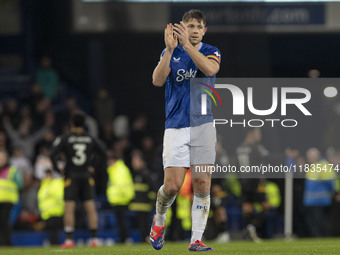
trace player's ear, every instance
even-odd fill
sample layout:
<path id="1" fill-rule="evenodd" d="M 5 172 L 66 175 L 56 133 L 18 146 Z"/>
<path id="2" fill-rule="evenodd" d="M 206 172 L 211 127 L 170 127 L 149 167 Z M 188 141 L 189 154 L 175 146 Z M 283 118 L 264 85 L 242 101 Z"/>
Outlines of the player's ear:
<path id="1" fill-rule="evenodd" d="M 203 34 L 204 36 L 207 31 L 209 29 L 206 27 L 204 27 L 204 28 L 203 32 L 204 30 Z"/>

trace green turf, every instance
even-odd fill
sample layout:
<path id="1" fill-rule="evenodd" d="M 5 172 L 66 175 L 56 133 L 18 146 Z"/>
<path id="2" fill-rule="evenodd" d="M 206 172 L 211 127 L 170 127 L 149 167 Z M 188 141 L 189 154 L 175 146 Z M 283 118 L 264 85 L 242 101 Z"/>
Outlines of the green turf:
<path id="1" fill-rule="evenodd" d="M 213 254 L 240 255 L 269 255 L 284 254 L 305 255 L 340 254 L 340 239 L 332 239 L 307 239 L 291 241 L 278 240 L 272 241 L 264 241 L 263 243 L 257 244 L 251 242 L 237 241 L 225 244 L 206 242 L 214 249 Z M 162 250 L 158 251 L 153 250 L 150 244 L 122 245 L 117 245 L 109 247 L 99 247 L 97 248 L 83 247 L 68 249 L 62 249 L 58 247 L 44 248 L 0 248 L 0 255 L 14 254 L 37 255 L 42 254 L 46 255 L 51 254 L 77 254 L 81 255 L 96 254 L 101 255 L 124 254 L 149 255 L 156 254 L 168 254 L 172 255 L 187 254 L 188 243 L 174 243 L 166 242 Z"/>

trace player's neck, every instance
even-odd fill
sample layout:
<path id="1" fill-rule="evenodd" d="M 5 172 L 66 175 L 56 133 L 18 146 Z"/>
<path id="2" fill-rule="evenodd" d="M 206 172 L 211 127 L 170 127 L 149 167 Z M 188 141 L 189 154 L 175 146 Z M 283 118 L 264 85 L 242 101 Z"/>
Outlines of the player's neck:
<path id="1" fill-rule="evenodd" d="M 85 130 L 81 127 L 71 127 L 71 132 L 77 134 L 82 134 L 84 131 Z"/>
<path id="2" fill-rule="evenodd" d="M 196 50 L 199 50 L 201 48 L 202 42 L 199 43 L 195 45 L 193 45 Z"/>

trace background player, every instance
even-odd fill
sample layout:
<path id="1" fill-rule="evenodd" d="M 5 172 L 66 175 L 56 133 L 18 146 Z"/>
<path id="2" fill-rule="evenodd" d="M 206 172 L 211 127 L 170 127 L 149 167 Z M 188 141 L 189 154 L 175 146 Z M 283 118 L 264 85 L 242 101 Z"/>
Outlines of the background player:
<path id="1" fill-rule="evenodd" d="M 266 193 L 266 181 L 265 176 L 262 176 L 249 176 L 249 178 L 241 178 L 242 194 L 241 198 L 243 217 L 247 235 L 255 242 L 260 242 L 262 241 L 258 234 L 258 230 L 263 227 L 267 220 L 268 212 L 271 206 Z M 273 165 L 284 164 L 286 157 L 291 158 L 296 156 L 298 152 L 295 150 L 288 148 L 285 150 L 285 154 L 281 153 L 270 153 L 261 142 L 262 140 L 262 132 L 260 128 L 256 127 L 246 129 L 245 133 L 245 137 L 242 143 L 238 147 L 236 151 L 238 163 L 239 166 L 259 166 L 262 164 L 269 164 Z M 261 208 L 260 212 L 256 212 L 255 208 L 255 204 L 259 204 Z M 279 184 L 277 180 L 274 181 Z M 242 177 L 248 177 L 247 175 Z"/>
<path id="2" fill-rule="evenodd" d="M 242 192 L 242 197 L 241 199 L 243 216 L 247 234 L 255 242 L 261 242 L 262 240 L 258 237 L 257 230 L 263 225 L 266 220 L 269 206 L 266 196 L 264 184 L 264 179 L 256 178 L 241 178 Z M 240 166 L 246 166 L 259 165 L 265 162 L 265 160 L 269 153 L 261 143 L 262 135 L 260 128 L 249 128 L 246 133 L 243 143 L 236 149 L 238 164 Z M 260 213 L 254 213 L 254 204 L 258 202 L 262 209 Z"/>
<path id="3" fill-rule="evenodd" d="M 88 218 L 88 225 L 91 232 L 91 246 L 98 246 L 97 233 L 98 223 L 98 219 L 94 200 L 95 196 L 95 183 L 92 177 L 94 170 L 90 165 L 94 154 L 96 154 L 106 160 L 106 152 L 98 140 L 85 133 L 84 129 L 85 117 L 82 113 L 78 112 L 72 116 L 71 127 L 71 133 L 57 138 L 55 140 L 51 154 L 51 158 L 55 169 L 60 170 L 57 165 L 58 156 L 63 152 L 66 158 L 66 164 L 64 169 L 65 181 L 64 197 L 65 201 L 64 228 L 66 235 L 66 239 L 62 247 L 74 247 L 73 235 L 75 223 L 75 214 L 76 202 L 79 198 L 83 202 Z"/>
<path id="4" fill-rule="evenodd" d="M 215 158 L 216 131 L 212 123 L 212 117 L 203 121 L 200 126 L 190 127 L 190 79 L 196 77 L 214 77 L 219 70 L 220 60 L 220 54 L 217 48 L 201 42 L 203 37 L 207 30 L 206 26 L 206 18 L 200 10 L 191 10 L 185 13 L 180 24 L 168 24 L 164 32 L 165 47 L 160 60 L 153 73 L 153 84 L 160 87 L 166 82 L 165 100 L 166 106 L 166 117 L 163 147 L 164 183 L 158 191 L 156 205 L 156 214 L 151 229 L 150 240 L 154 248 L 158 250 L 162 248 L 164 241 L 164 228 L 167 211 L 174 201 L 178 192 L 182 185 L 188 168 L 195 165 L 207 165 L 214 164 Z M 192 237 L 188 251 L 208 251 L 212 249 L 204 245 L 201 241 L 208 217 L 210 205 L 210 175 L 193 177 L 193 184 L 194 196 L 192 210 Z M 190 141 L 190 128 L 200 134 L 199 144 L 193 145 Z"/>

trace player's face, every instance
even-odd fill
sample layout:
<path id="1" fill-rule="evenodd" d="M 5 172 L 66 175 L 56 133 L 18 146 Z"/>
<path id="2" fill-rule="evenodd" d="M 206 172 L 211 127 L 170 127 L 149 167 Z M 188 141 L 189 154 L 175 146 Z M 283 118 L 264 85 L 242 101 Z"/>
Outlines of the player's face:
<path id="1" fill-rule="evenodd" d="M 202 20 L 200 23 L 197 19 L 193 18 L 187 22 L 184 22 L 184 24 L 189 35 L 189 39 L 190 43 L 194 46 L 200 43 L 207 29 L 204 24 Z"/>

